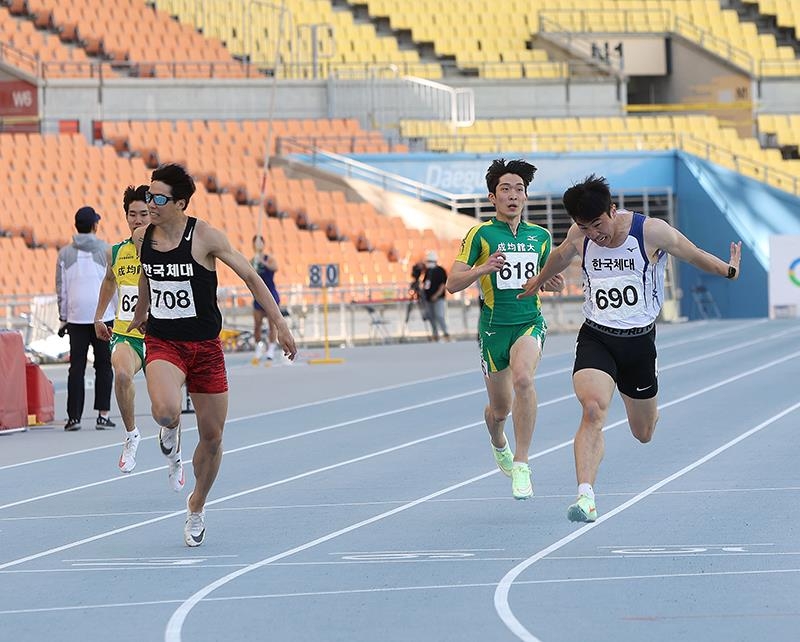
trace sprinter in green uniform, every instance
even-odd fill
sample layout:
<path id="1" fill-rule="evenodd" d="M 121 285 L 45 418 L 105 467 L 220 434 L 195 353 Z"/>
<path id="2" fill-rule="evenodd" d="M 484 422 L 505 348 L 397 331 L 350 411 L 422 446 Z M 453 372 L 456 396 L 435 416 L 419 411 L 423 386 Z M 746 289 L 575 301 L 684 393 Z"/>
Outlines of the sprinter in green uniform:
<path id="1" fill-rule="evenodd" d="M 141 267 L 136 249 L 130 237 L 112 247 L 107 258 L 108 269 L 100 290 L 97 311 L 95 315 L 95 332 L 99 338 L 111 342 L 111 361 L 114 372 L 115 394 L 126 431 L 123 450 L 118 462 L 120 472 L 129 473 L 134 469 L 136 452 L 140 441 L 140 434 L 135 422 L 135 389 L 133 377 L 144 365 L 144 335 L 138 330 L 128 330 L 138 297 L 138 285 Z M 130 186 L 124 191 L 123 204 L 127 224 L 132 234 L 135 229 L 148 225 L 150 221 L 149 211 L 144 198 L 149 186 L 143 185 L 136 188 Z M 100 318 L 116 292 L 119 299 L 112 332 Z"/>
<path id="2" fill-rule="evenodd" d="M 517 499 L 528 499 L 533 493 L 528 457 L 537 411 L 534 375 L 540 359 L 547 329 L 538 297 L 517 299 L 526 281 L 538 273 L 550 253 L 552 241 L 548 230 L 522 219 L 527 199 L 527 189 L 537 168 L 522 160 L 507 161 L 498 158 L 488 169 L 486 179 L 489 199 L 495 207 L 496 217 L 474 227 L 467 234 L 447 280 L 447 289 L 452 293 L 460 291 L 478 281 L 483 302 L 479 323 L 479 343 L 489 402 L 484 412 L 496 462 L 501 471 L 512 479 L 512 494 Z M 503 430 L 509 411 L 514 425 L 515 449 L 513 454 Z M 563 289 L 564 281 L 560 275 L 546 283 L 543 289 L 556 291 Z"/>

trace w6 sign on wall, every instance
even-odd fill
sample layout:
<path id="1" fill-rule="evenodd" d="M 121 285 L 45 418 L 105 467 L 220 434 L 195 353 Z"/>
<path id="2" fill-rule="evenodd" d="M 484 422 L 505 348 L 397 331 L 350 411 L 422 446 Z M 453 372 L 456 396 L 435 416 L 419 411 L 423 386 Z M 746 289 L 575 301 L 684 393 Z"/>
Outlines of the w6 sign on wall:
<path id="1" fill-rule="evenodd" d="M 38 105 L 38 91 L 36 85 L 21 81 L 0 81 L 0 117 L 19 116 L 38 116 L 39 112 Z"/>

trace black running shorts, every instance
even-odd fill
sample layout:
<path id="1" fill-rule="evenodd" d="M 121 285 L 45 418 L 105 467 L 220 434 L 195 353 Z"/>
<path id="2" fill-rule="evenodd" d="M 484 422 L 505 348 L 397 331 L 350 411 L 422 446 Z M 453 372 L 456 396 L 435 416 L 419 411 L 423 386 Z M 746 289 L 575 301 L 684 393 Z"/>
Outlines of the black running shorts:
<path id="1" fill-rule="evenodd" d="M 573 374 L 580 370 L 589 368 L 600 370 L 609 374 L 616 383 L 620 392 L 634 399 L 648 399 L 656 396 L 658 391 L 656 350 L 655 341 L 656 332 L 654 326 L 646 333 L 636 336 L 615 336 L 584 324 L 581 328 L 577 337 L 576 352 Z"/>

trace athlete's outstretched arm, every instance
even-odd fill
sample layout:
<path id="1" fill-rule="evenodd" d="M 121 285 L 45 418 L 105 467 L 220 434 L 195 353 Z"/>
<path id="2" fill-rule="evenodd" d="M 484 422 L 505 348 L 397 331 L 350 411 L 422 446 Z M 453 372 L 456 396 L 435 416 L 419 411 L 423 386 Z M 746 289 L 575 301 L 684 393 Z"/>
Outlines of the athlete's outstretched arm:
<path id="1" fill-rule="evenodd" d="M 577 225 L 573 224 L 569 229 L 566 238 L 562 244 L 551 252 L 545 264 L 539 273 L 527 281 L 523 287 L 523 291 L 516 298 L 522 298 L 536 295 L 543 286 L 551 287 L 551 279 L 565 270 L 577 255 L 584 236 Z"/>
<path id="2" fill-rule="evenodd" d="M 264 310 L 270 322 L 274 324 L 277 330 L 277 341 L 284 351 L 284 355 L 293 360 L 297 353 L 295 341 L 281 312 L 271 293 L 264 282 L 244 255 L 233 249 L 227 237 L 220 231 L 205 224 L 200 232 L 202 239 L 210 254 L 230 267 L 246 284 L 256 300 Z"/>
<path id="3" fill-rule="evenodd" d="M 644 228 L 646 243 L 657 247 L 680 259 L 685 261 L 706 272 L 733 279 L 738 278 L 739 274 L 741 257 L 741 241 L 730 244 L 730 258 L 728 263 L 698 247 L 679 231 L 661 219 L 647 219 Z M 732 275 L 729 269 L 734 268 Z"/>
<path id="4" fill-rule="evenodd" d="M 112 251 L 110 247 L 106 252 L 107 267 L 105 276 L 101 285 L 98 297 L 98 302 L 94 316 L 94 329 L 98 338 L 105 341 L 111 340 L 111 331 L 103 320 L 103 316 L 116 290 L 116 281 L 113 273 L 112 264 Z"/>

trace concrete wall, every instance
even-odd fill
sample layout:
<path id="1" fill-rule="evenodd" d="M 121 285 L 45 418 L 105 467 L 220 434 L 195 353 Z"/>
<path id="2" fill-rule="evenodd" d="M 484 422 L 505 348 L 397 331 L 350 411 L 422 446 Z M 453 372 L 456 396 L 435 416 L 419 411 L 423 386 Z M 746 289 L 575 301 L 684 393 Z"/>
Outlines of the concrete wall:
<path id="1" fill-rule="evenodd" d="M 397 121 L 398 117 L 431 118 L 432 111 L 409 91 L 398 89 L 398 81 L 327 81 L 217 80 L 176 80 L 114 79 L 101 82 L 94 80 L 52 80 L 42 87 L 42 111 L 45 130 L 54 131 L 59 120 L 80 120 L 81 132 L 90 133 L 92 120 L 154 119 L 266 119 L 272 104 L 274 118 L 357 117 L 368 127 L 372 127 L 377 118 L 379 127 Z M 473 88 L 477 114 L 479 118 L 622 114 L 622 106 L 616 81 L 562 82 L 533 83 L 526 81 L 467 81 L 452 86 Z M 400 114 L 396 105 L 403 105 L 406 113 Z"/>

